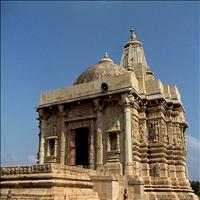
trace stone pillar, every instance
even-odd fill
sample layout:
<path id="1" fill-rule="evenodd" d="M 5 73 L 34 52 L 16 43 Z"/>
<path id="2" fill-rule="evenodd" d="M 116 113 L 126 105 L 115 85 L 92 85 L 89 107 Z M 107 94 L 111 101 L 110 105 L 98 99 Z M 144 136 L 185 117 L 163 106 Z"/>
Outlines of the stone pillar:
<path id="1" fill-rule="evenodd" d="M 119 133 L 117 133 L 117 141 L 116 150 L 120 152 L 120 140 Z"/>
<path id="2" fill-rule="evenodd" d="M 103 143 L 102 139 L 103 129 L 103 119 L 102 112 L 103 106 L 100 104 L 99 99 L 94 99 L 96 114 L 97 118 L 96 119 L 96 136 L 97 142 L 96 140 L 97 150 L 96 167 L 97 169 L 101 169 L 103 166 Z"/>
<path id="3" fill-rule="evenodd" d="M 60 164 L 64 165 L 65 163 L 65 148 L 66 150 L 65 141 L 65 129 L 64 114 L 64 105 L 59 105 L 58 107 L 60 115 L 60 121 L 61 125 L 60 132 L 61 130 L 60 135 Z"/>
<path id="4" fill-rule="evenodd" d="M 124 173 L 129 175 L 132 174 L 132 146 L 131 142 L 132 144 L 131 133 L 131 111 L 129 106 L 125 106 L 124 111 L 125 117 L 124 115 L 125 122 L 124 120 L 125 126 L 125 130 L 124 128 L 125 132 L 125 164 Z"/>
<path id="5" fill-rule="evenodd" d="M 44 164 L 45 154 L 45 147 L 44 149 L 45 142 L 44 135 L 45 137 L 46 127 L 46 120 L 43 109 L 41 109 L 37 112 L 39 113 L 40 123 L 40 136 L 39 141 L 40 139 L 39 146 L 40 144 L 39 149 L 39 164 Z"/>
<path id="6" fill-rule="evenodd" d="M 89 157 L 89 165 L 90 169 L 94 169 L 94 122 L 92 119 L 90 122 L 90 142 Z"/>
<path id="7" fill-rule="evenodd" d="M 125 94 L 126 95 L 122 95 L 122 101 L 124 108 L 124 136 L 125 144 L 124 159 L 125 157 L 124 174 L 126 175 L 131 175 L 133 174 L 132 159 L 132 145 L 131 128 L 131 103 L 132 103 L 134 99 L 133 96 Z"/>
<path id="8" fill-rule="evenodd" d="M 107 152 L 110 152 L 111 151 L 110 142 L 110 135 L 111 134 L 107 133 Z"/>
<path id="9" fill-rule="evenodd" d="M 49 157 L 50 155 L 50 144 L 49 140 L 46 140 L 46 156 Z"/>
<path id="10" fill-rule="evenodd" d="M 55 140 L 55 146 L 54 151 L 54 155 L 57 159 L 57 142 L 58 142 L 56 138 Z"/>

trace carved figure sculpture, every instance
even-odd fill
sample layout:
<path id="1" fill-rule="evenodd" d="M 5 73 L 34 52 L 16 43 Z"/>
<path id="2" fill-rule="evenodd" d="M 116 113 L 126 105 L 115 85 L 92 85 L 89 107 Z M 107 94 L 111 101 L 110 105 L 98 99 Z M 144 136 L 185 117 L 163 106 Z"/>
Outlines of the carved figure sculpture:
<path id="1" fill-rule="evenodd" d="M 118 119 L 114 118 L 113 118 L 109 120 L 108 125 L 108 130 L 119 130 L 120 128 L 120 123 Z"/>
<path id="2" fill-rule="evenodd" d="M 124 193 L 123 197 L 125 197 L 122 199 L 127 200 L 128 198 L 128 194 L 127 189 L 124 189 Z"/>
<path id="3" fill-rule="evenodd" d="M 159 139 L 159 123 L 157 122 L 150 122 L 148 125 L 148 140 L 153 142 L 154 141 L 158 141 Z"/>
<path id="4" fill-rule="evenodd" d="M 160 167 L 159 163 L 155 163 L 152 167 L 151 172 L 151 176 L 157 177 L 160 176 Z"/>

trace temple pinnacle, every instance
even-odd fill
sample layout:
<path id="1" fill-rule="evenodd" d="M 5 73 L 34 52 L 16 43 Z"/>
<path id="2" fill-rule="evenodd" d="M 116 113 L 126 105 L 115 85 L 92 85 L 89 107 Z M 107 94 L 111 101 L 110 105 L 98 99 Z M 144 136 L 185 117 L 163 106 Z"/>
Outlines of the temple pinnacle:
<path id="1" fill-rule="evenodd" d="M 106 53 L 105 51 L 104 58 L 109 58 L 107 51 Z"/>
<path id="2" fill-rule="evenodd" d="M 104 57 L 98 62 L 106 62 L 104 61 L 109 62 L 113 62 L 109 57 L 107 52 L 105 52 Z"/>
<path id="3" fill-rule="evenodd" d="M 131 37 L 130 35 L 130 40 L 136 40 L 136 38 L 137 38 L 135 33 L 133 29 L 130 29 Z"/>

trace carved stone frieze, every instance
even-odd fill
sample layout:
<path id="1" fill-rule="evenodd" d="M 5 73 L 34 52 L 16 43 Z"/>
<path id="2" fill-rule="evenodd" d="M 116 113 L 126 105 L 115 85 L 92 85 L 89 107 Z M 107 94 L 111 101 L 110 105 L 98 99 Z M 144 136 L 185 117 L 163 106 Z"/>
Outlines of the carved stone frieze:
<path id="1" fill-rule="evenodd" d="M 0 174 L 2 175 L 6 175 L 23 174 L 40 173 L 44 173 L 52 171 L 51 165 L 49 164 L 43 164 L 45 165 L 41 165 L 25 166 L 21 166 L 5 167 L 1 167 L 0 170 L 1 168 Z"/>
<path id="2" fill-rule="evenodd" d="M 85 176 L 83 175 L 88 175 L 88 171 L 87 169 L 71 166 L 61 165 L 54 163 L 49 163 L 49 164 L 26 166 L 19 166 L 5 167 L 1 167 L 0 170 L 0 175 L 1 177 L 5 176 L 14 175 L 21 175 L 32 174 L 49 173 L 53 173 L 51 172 L 58 173 L 63 173 L 73 175 L 79 175 Z"/>
<path id="3" fill-rule="evenodd" d="M 70 121 L 68 120 L 72 121 L 74 119 L 79 118 L 77 119 L 81 118 L 85 118 L 89 117 L 94 116 L 94 111 L 93 107 L 87 105 L 85 106 L 80 106 L 74 107 L 70 109 L 66 116 L 68 116 L 65 119 L 65 121 Z"/>

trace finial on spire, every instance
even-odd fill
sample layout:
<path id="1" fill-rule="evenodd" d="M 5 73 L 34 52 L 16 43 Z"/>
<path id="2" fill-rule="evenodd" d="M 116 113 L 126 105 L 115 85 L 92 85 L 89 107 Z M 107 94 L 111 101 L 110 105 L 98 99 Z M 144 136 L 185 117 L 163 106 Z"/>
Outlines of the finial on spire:
<path id="1" fill-rule="evenodd" d="M 106 53 L 105 51 L 104 58 L 109 58 L 107 51 Z"/>
<path id="2" fill-rule="evenodd" d="M 106 53 L 105 51 L 104 56 L 99 62 L 99 63 L 102 62 L 113 62 L 109 57 L 107 51 Z"/>
<path id="3" fill-rule="evenodd" d="M 136 40 L 136 38 L 137 38 L 135 33 L 134 30 L 135 29 L 130 29 L 131 37 L 130 35 L 130 40 Z"/>

